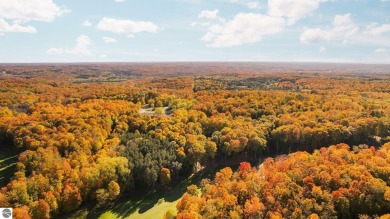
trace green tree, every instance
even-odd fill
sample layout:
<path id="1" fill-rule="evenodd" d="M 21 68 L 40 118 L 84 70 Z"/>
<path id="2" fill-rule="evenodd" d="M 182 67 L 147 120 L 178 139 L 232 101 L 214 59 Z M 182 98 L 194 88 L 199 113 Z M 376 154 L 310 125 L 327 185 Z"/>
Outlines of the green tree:
<path id="1" fill-rule="evenodd" d="M 158 107 L 155 109 L 155 113 L 158 115 L 163 115 L 165 112 L 164 108 L 160 107 Z"/>

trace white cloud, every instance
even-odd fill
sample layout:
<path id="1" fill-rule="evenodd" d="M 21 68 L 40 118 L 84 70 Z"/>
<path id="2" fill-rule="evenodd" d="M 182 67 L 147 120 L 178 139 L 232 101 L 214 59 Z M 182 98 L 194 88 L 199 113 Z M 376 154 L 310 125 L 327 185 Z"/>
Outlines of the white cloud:
<path id="1" fill-rule="evenodd" d="M 199 18 L 214 19 L 218 18 L 218 16 L 219 10 L 217 9 L 213 10 L 204 10 L 200 12 L 198 16 Z"/>
<path id="2" fill-rule="evenodd" d="M 214 25 L 210 25 L 208 31 L 202 38 L 202 40 L 208 43 L 208 46 L 215 47 L 227 47 L 236 46 L 244 44 L 254 43 L 258 42 L 262 40 L 263 36 L 275 34 L 282 31 L 284 26 L 285 26 L 285 22 L 283 18 L 269 16 L 260 14 L 248 13 L 239 13 L 230 21 L 224 22 Z"/>
<path id="3" fill-rule="evenodd" d="M 92 44 L 92 42 L 90 38 L 88 36 L 84 35 L 79 35 L 76 40 L 76 44 L 74 48 L 70 49 L 58 48 L 51 48 L 47 50 L 47 53 L 50 55 L 55 55 L 70 54 L 80 56 L 88 56 L 92 54 L 92 53 L 89 48 Z"/>
<path id="4" fill-rule="evenodd" d="M 349 42 L 352 37 L 356 35 L 359 31 L 359 27 L 353 22 L 351 18 L 351 14 L 347 14 L 343 15 L 336 15 L 334 19 L 332 27 L 327 29 L 313 28 L 307 29 L 301 34 L 300 39 L 301 43 L 307 44 L 314 43 L 318 43 L 324 41 L 328 41 L 335 40 L 342 41 L 344 45 Z"/>
<path id="5" fill-rule="evenodd" d="M 380 35 L 385 33 L 390 32 L 390 24 L 383 24 L 379 26 L 378 24 L 374 23 L 375 24 L 368 25 L 365 30 L 365 33 L 371 35 Z"/>
<path id="6" fill-rule="evenodd" d="M 159 27 L 152 22 L 139 21 L 125 20 L 111 18 L 103 17 L 99 22 L 96 28 L 102 31 L 107 31 L 117 33 L 123 33 L 128 34 L 129 37 L 133 37 L 133 33 L 146 32 L 156 33 L 159 29 Z"/>
<path id="7" fill-rule="evenodd" d="M 126 1 L 124 0 L 115 0 L 115 2 L 120 3 Z"/>
<path id="8" fill-rule="evenodd" d="M 114 38 L 110 37 L 103 37 L 103 41 L 106 43 L 115 43 L 118 41 Z"/>
<path id="9" fill-rule="evenodd" d="M 208 26 L 213 21 L 225 22 L 225 20 L 221 17 L 218 16 L 219 10 L 217 9 L 213 10 L 205 10 L 201 11 L 198 15 L 198 18 L 204 18 L 210 20 L 207 22 L 199 23 L 200 26 Z M 199 24 L 195 22 L 195 26 Z"/>
<path id="10" fill-rule="evenodd" d="M 260 9 L 261 7 L 260 3 L 258 2 L 248 2 L 247 5 L 249 9 Z"/>
<path id="11" fill-rule="evenodd" d="M 327 50 L 326 47 L 322 46 L 319 48 L 319 52 L 321 52 L 321 53 L 326 51 Z"/>
<path id="12" fill-rule="evenodd" d="M 351 30 L 356 28 L 356 24 L 352 21 L 350 12 L 349 14 L 339 15 L 335 15 L 334 22 L 333 21 L 334 30 L 337 31 L 346 31 Z"/>
<path id="13" fill-rule="evenodd" d="M 16 23 L 12 24 L 7 23 L 4 19 L 0 18 L 0 33 L 13 32 L 33 33 L 35 33 L 38 31 L 33 27 L 31 26 L 23 26 L 19 24 Z"/>
<path id="14" fill-rule="evenodd" d="M 47 53 L 50 55 L 60 55 L 65 53 L 67 51 L 62 48 L 51 48 L 47 50 Z"/>
<path id="15" fill-rule="evenodd" d="M 268 3 L 268 12 L 270 16 L 284 17 L 288 18 L 288 24 L 293 24 L 298 20 L 308 15 L 319 7 L 320 3 L 330 1 L 328 0 L 269 0 Z"/>
<path id="16" fill-rule="evenodd" d="M 9 32 L 30 33 L 34 33 L 38 31 L 32 26 L 23 24 L 30 21 L 51 22 L 57 17 L 69 12 L 69 10 L 62 8 L 58 6 L 51 0 L 0 0 L 0 32 Z"/>
<path id="17" fill-rule="evenodd" d="M 316 43 L 323 41 L 329 41 L 332 37 L 332 33 L 328 31 L 322 30 L 319 28 L 315 28 L 311 29 L 308 29 L 303 32 L 300 37 L 300 41 L 305 44 Z"/>
<path id="18" fill-rule="evenodd" d="M 335 0 L 268 0 L 268 15 L 257 13 L 238 13 L 232 20 L 228 21 L 218 16 L 219 10 L 204 10 L 199 13 L 198 17 L 213 20 L 208 23 L 200 23 L 194 22 L 191 26 L 207 26 L 208 32 L 200 39 L 208 43 L 207 45 L 213 47 L 227 47 L 258 42 L 262 40 L 264 36 L 271 35 L 281 32 L 287 25 L 291 25 L 301 18 L 305 17 L 318 8 L 321 3 Z M 301 37 L 301 42 L 308 43 L 315 41 L 329 40 L 331 37 L 329 33 L 320 29 L 308 29 Z M 261 8 L 261 4 L 257 1 L 245 1 L 246 3 L 242 2 L 250 9 Z M 233 3 L 239 3 L 239 0 L 229 0 Z M 219 21 L 216 25 L 215 21 Z"/>
<path id="19" fill-rule="evenodd" d="M 52 0 L 0 0 L 0 17 L 6 19 L 12 20 L 20 22 L 36 21 L 49 22 L 53 21 L 56 17 L 60 16 L 70 11 L 56 5 Z"/>
<path id="20" fill-rule="evenodd" d="M 302 32 L 300 37 L 301 43 L 307 44 L 314 43 L 329 42 L 336 43 L 340 45 L 354 44 L 361 45 L 370 45 L 378 47 L 387 47 L 389 44 L 390 28 L 390 24 L 379 24 L 375 23 L 365 26 L 360 26 L 355 23 L 352 19 L 352 15 L 348 13 L 343 15 L 336 15 L 334 18 L 333 24 L 328 27 L 324 28 L 314 28 L 306 29 Z"/>
<path id="21" fill-rule="evenodd" d="M 387 49 L 383 48 L 379 48 L 375 50 L 375 53 L 384 53 L 388 51 Z"/>
<path id="22" fill-rule="evenodd" d="M 341 15 L 337 15 L 335 16 L 333 25 L 332 34 L 336 36 L 336 37 L 343 38 L 344 42 L 348 41 L 358 32 L 360 28 L 352 21 L 350 12 L 347 14 Z"/>
<path id="23" fill-rule="evenodd" d="M 80 25 L 86 27 L 91 27 L 93 24 L 90 22 L 92 21 L 86 20 Z"/>
<path id="24" fill-rule="evenodd" d="M 80 56 L 84 56 L 91 55 L 91 52 L 88 47 L 93 44 L 92 43 L 91 39 L 88 36 L 84 35 L 80 35 L 78 38 L 77 36 L 76 45 L 70 52 L 72 54 L 74 54 Z"/>

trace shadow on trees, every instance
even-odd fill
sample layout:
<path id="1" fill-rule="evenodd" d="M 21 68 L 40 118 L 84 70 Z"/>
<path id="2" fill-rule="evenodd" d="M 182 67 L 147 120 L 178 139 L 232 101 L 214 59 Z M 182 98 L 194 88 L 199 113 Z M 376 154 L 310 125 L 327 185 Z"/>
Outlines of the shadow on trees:
<path id="1" fill-rule="evenodd" d="M 181 198 L 186 191 L 188 186 L 194 184 L 199 186 L 202 179 L 206 178 L 213 179 L 216 173 L 223 168 L 228 167 L 232 168 L 234 172 L 237 169 L 239 164 L 230 162 L 229 161 L 228 165 L 223 164 L 215 165 L 211 165 L 196 174 L 189 177 L 183 180 L 177 180 L 178 183 L 172 185 L 168 188 L 159 190 L 155 190 L 145 194 L 145 192 L 139 191 L 134 192 L 130 194 L 124 194 L 117 200 L 113 203 L 104 206 L 98 207 L 94 207 L 93 202 L 86 206 L 88 214 L 81 218 L 95 219 L 97 218 L 109 210 L 119 218 L 125 218 L 138 211 L 140 214 L 144 213 L 155 206 L 162 198 L 166 202 L 172 202 L 176 201 Z M 75 213 L 75 218 L 79 218 L 83 212 Z"/>
<path id="2" fill-rule="evenodd" d="M 16 163 L 18 160 L 19 151 L 11 147 L 7 146 L 0 146 L 0 187 L 6 186 L 9 182 L 15 171 L 16 165 Z"/>

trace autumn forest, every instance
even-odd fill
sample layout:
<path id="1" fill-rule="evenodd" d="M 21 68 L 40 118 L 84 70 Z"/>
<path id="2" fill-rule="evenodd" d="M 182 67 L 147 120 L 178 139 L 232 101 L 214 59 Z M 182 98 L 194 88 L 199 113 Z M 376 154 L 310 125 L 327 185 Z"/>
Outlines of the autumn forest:
<path id="1" fill-rule="evenodd" d="M 14 218 L 25 219 L 64 218 L 93 218 L 103 216 L 103 212 L 121 203 L 137 198 L 141 199 L 157 195 L 163 197 L 174 192 L 179 195 L 170 207 L 162 208 L 159 217 L 168 219 L 215 218 L 390 218 L 390 67 L 383 65 L 330 65 L 259 63 L 134 63 L 130 64 L 56 64 L 44 65 L 0 64 L 0 206 L 13 208 Z M 115 215 L 122 218 L 130 217 L 135 211 Z M 188 179 L 199 178 L 187 184 Z"/>

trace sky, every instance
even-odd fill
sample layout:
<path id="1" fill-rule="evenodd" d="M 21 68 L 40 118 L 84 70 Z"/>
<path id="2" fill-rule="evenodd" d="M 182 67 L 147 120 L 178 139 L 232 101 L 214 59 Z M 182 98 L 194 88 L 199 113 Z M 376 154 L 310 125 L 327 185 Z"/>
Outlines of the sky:
<path id="1" fill-rule="evenodd" d="M 0 0 L 0 63 L 71 62 L 153 62 L 176 61 L 229 61 L 320 62 L 385 63 L 390 65 L 390 0 L 141 0 Z"/>

